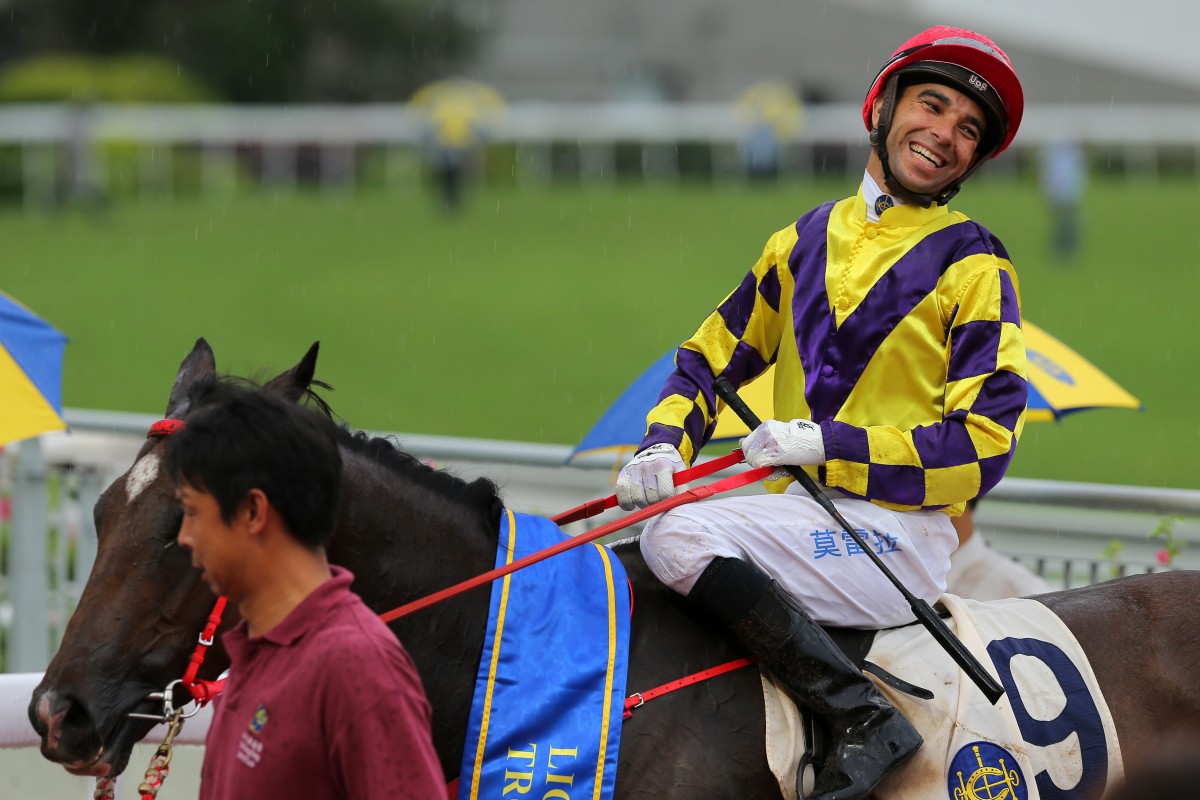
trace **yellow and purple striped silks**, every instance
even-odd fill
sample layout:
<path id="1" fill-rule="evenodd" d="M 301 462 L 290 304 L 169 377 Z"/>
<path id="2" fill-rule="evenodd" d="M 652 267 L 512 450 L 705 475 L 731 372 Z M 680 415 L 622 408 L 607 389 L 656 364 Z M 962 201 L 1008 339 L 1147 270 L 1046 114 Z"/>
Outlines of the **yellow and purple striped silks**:
<path id="1" fill-rule="evenodd" d="M 65 429 L 66 425 L 62 418 L 61 381 L 63 357 L 66 337 L 12 298 L 0 292 L 0 445 L 32 437 L 48 431 Z"/>
<path id="2" fill-rule="evenodd" d="M 676 353 L 676 367 L 650 415 L 643 446 L 663 441 L 675 445 L 689 462 L 714 433 L 718 407 L 711 387 L 714 376 L 724 376 L 736 387 L 758 378 L 774 362 L 773 406 L 779 419 L 809 418 L 822 424 L 827 462 L 819 477 L 828 485 L 895 510 L 947 508 L 956 515 L 967 500 L 989 490 L 1004 475 L 1024 423 L 1028 389 L 1016 274 L 1000 241 L 982 226 L 944 207 L 897 206 L 883 211 L 879 224 L 867 221 L 862 193 L 818 207 L 772 237 L 749 274 Z"/>
<path id="3" fill-rule="evenodd" d="M 1026 344 L 1029 391 L 1026 421 L 1055 421 L 1079 411 L 1101 408 L 1142 409 L 1140 401 L 1085 358 L 1024 317 L 1022 324 Z M 623 451 L 629 455 L 638 447 L 646 431 L 646 414 L 657 402 L 662 387 L 675 368 L 675 348 L 658 359 L 621 393 L 573 450 L 571 457 L 603 451 Z M 760 376 L 739 388 L 739 394 L 760 419 L 780 419 L 774 409 L 774 364 Z M 721 408 L 710 443 L 740 439 L 749 433 L 746 426 L 730 408 Z"/>
<path id="4" fill-rule="evenodd" d="M 503 577 L 492 584 L 489 619 L 470 713 L 458 790 L 458 800 L 507 797 L 568 797 L 578 800 L 604 800 L 613 796 L 626 681 L 630 606 L 627 580 L 621 562 L 605 547 L 592 543 L 564 552 Z M 501 517 L 497 568 L 562 541 L 565 536 L 550 520 L 506 511 Z"/>

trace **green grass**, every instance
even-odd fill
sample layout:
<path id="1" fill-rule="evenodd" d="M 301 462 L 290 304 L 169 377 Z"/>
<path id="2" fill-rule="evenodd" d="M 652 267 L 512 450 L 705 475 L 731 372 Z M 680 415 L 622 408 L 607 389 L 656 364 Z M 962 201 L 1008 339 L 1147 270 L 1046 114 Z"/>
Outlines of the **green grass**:
<path id="1" fill-rule="evenodd" d="M 418 189 L 350 195 L 239 196 L 226 199 L 182 198 L 166 203 L 123 202 L 99 216 L 0 213 L 0 286 L 69 335 L 63 397 L 68 406 L 162 413 L 179 362 L 199 335 L 210 340 L 221 370 L 267 377 L 295 363 L 312 341 L 322 341 L 318 377 L 337 387 L 330 399 L 336 411 L 355 427 L 570 444 L 581 438 L 619 392 L 658 355 L 685 338 L 752 264 L 768 235 L 820 201 L 849 191 L 848 181 L 769 187 L 634 186 L 534 188 L 492 187 L 475 193 L 461 219 L 445 218 Z M 1035 185 L 980 179 L 954 206 L 985 223 L 1005 241 L 1021 276 L 1025 314 L 1091 359 L 1144 402 L 1146 412 L 1096 411 L 1028 428 L 1010 474 L 1028 477 L 1179 487 L 1194 486 L 1200 430 L 1191 389 L 1200 357 L 1191 302 L 1200 295 L 1196 239 L 1186 233 L 1188 214 L 1200 198 L 1200 187 L 1191 182 L 1150 185 L 1099 182 L 1086 195 L 1085 247 L 1074 264 L 1057 264 L 1048 251 L 1049 228 Z"/>

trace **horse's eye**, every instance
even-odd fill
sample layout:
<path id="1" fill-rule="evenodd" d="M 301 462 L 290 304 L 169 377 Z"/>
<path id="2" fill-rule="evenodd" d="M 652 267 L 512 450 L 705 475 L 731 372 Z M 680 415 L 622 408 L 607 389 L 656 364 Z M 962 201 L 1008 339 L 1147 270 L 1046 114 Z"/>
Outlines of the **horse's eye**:
<path id="1" fill-rule="evenodd" d="M 161 552 L 173 551 L 182 552 L 178 546 L 178 535 L 183 519 L 183 512 L 178 504 L 174 504 L 163 513 L 164 527 L 161 532 L 162 540 Z"/>
<path id="2" fill-rule="evenodd" d="M 183 521 L 184 515 L 183 509 L 180 505 L 176 504 L 172 506 L 168 516 L 168 528 L 170 539 L 170 543 L 175 543 Z"/>
<path id="3" fill-rule="evenodd" d="M 105 512 L 110 502 L 110 492 L 106 490 L 97 500 L 93 509 L 93 521 L 95 530 L 98 538 L 103 535 L 103 521 Z"/>

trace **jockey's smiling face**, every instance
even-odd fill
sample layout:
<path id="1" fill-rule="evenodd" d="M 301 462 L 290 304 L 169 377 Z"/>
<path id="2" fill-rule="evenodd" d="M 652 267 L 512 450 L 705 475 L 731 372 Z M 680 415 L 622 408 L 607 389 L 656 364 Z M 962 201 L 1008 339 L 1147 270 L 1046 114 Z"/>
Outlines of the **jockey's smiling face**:
<path id="1" fill-rule="evenodd" d="M 933 195 L 960 178 L 974 163 L 978 146 L 983 136 L 986 117 L 980 105 L 970 97 L 957 89 L 938 83 L 920 83 L 905 87 L 897 100 L 887 143 L 889 167 L 903 186 L 916 193 Z M 882 99 L 877 99 L 874 106 L 875 121 L 877 125 Z"/>

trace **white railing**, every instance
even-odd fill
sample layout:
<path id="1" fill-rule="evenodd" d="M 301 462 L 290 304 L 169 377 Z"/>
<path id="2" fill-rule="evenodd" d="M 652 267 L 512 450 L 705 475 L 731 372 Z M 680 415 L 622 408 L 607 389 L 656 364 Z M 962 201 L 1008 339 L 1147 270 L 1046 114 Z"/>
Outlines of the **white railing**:
<path id="1" fill-rule="evenodd" d="M 0 143 L 69 143 L 83 127 L 96 140 L 150 144 L 163 143 L 212 145 L 328 143 L 332 145 L 419 144 L 425 128 L 421 113 L 403 105 L 236 106 L 224 105 L 119 106 L 21 105 L 0 106 Z M 491 142 L 514 144 L 641 142 L 655 144 L 688 142 L 739 143 L 747 131 L 735 104 L 667 103 L 556 104 L 527 102 L 512 104 L 486 124 Z M 1065 135 L 1095 145 L 1156 145 L 1189 146 L 1200 144 L 1200 107 L 1191 105 L 1091 104 L 1027 105 L 1017 146 L 1041 146 Z M 864 144 L 866 136 L 858 104 L 835 103 L 809 106 L 793 143 Z"/>
<path id="2" fill-rule="evenodd" d="M 173 191 L 173 162 L 182 150 L 199 151 L 199 188 L 226 192 L 240 173 L 284 189 L 297 184 L 300 148 L 312 156 L 318 184 L 340 190 L 356 185 L 360 150 L 382 149 L 385 180 L 411 182 L 425 127 L 421 114 L 403 105 L 230 106 L 226 105 L 126 106 L 0 105 L 0 144 L 18 148 L 20 183 L 26 206 L 33 208 L 59 197 L 63 191 L 77 192 L 105 185 L 103 160 L 95 157 L 89 143 L 119 143 L 137 148 L 132 185 L 157 195 Z M 734 104 L 558 104 L 514 103 L 487 124 L 489 144 L 515 147 L 510 173 L 523 182 L 542 182 L 555 173 L 554 147 L 577 147 L 577 175 L 589 181 L 611 180 L 617 173 L 619 147 L 639 147 L 641 175 L 670 180 L 685 171 L 682 145 L 707 147 L 714 180 L 744 175 L 737 149 L 747 132 Z M 1021 131 L 1013 148 L 988 170 L 988 174 L 1013 173 L 1019 153 L 1034 151 L 1065 135 L 1087 145 L 1119 150 L 1127 172 L 1155 176 L 1163 148 L 1191 150 L 1200 146 L 1200 107 L 1177 105 L 1056 104 L 1027 106 Z M 784 170 L 801 174 L 835 169 L 859 174 L 867 152 L 860 108 L 854 104 L 824 104 L 807 107 L 800 132 L 790 141 L 781 142 Z M 262 158 L 258 168 L 237 170 L 239 148 L 255 149 Z"/>

